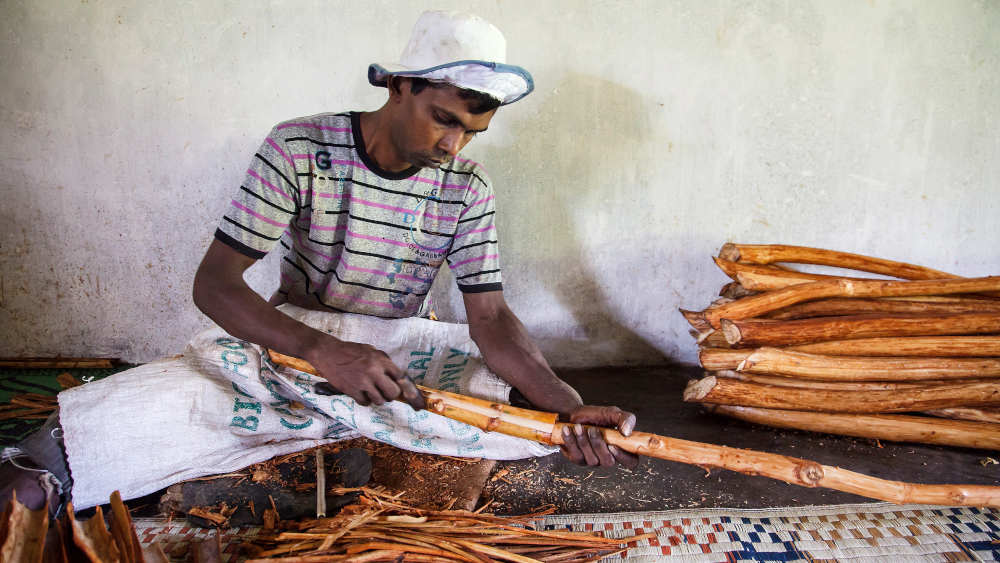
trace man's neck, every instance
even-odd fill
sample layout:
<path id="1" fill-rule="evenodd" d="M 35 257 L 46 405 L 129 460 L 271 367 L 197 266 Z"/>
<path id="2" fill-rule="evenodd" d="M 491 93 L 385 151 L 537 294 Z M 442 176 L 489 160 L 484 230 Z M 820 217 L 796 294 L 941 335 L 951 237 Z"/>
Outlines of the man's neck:
<path id="1" fill-rule="evenodd" d="M 390 133 L 388 125 L 388 107 L 384 106 L 375 111 L 360 113 L 361 134 L 368 156 L 382 169 L 388 172 L 399 172 L 409 169 L 412 165 L 401 158 L 391 142 Z"/>

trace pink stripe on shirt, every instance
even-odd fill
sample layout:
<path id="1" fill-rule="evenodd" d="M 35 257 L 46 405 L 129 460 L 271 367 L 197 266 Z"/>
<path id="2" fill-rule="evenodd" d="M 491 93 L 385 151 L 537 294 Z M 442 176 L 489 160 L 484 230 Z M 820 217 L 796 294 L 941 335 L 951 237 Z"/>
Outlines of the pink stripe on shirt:
<path id="1" fill-rule="evenodd" d="M 460 218 L 464 216 L 468 211 L 475 207 L 479 205 L 493 200 L 496 197 L 492 195 L 488 197 L 477 201 L 462 209 L 459 215 Z"/>
<path id="2" fill-rule="evenodd" d="M 363 205 L 379 208 L 411 215 L 414 215 L 413 210 L 391 206 L 359 198 L 344 194 L 319 194 L 320 197 L 331 197 L 339 199 L 347 198 L 352 203 L 356 201 Z M 441 221 L 457 221 L 457 218 L 444 216 L 440 216 L 424 212 L 419 216 L 435 219 Z"/>
<path id="3" fill-rule="evenodd" d="M 283 223 L 279 221 L 276 221 L 260 214 L 242 205 L 234 199 L 231 203 L 233 206 L 241 210 L 258 219 L 275 226 L 283 228 L 287 227 L 287 223 Z"/>
<path id="4" fill-rule="evenodd" d="M 392 273 L 383 271 L 352 266 L 341 260 L 340 266 L 347 270 L 373 274 L 388 277 L 393 276 L 397 278 L 423 283 L 428 283 L 429 280 L 419 278 L 411 275 L 399 273 Z"/>
<path id="5" fill-rule="evenodd" d="M 248 168 L 247 174 L 255 178 L 267 187 L 278 194 L 282 197 L 290 201 L 295 201 L 292 197 L 288 195 L 284 192 L 277 188 L 257 174 L 254 170 Z"/>
<path id="6" fill-rule="evenodd" d="M 392 308 L 392 305 L 388 303 L 376 302 L 362 299 L 352 296 L 344 294 L 328 292 L 326 296 L 330 297 L 346 299 L 350 301 L 385 308 Z"/>
<path id="7" fill-rule="evenodd" d="M 454 236 L 455 241 L 456 240 L 465 236 L 477 233 L 489 231 L 495 229 L 495 225 L 490 225 L 489 227 L 485 227 L 480 229 L 472 230 L 462 234 Z"/>
<path id="8" fill-rule="evenodd" d="M 300 123 L 287 123 L 279 125 L 276 129 L 280 130 L 291 127 L 303 127 L 338 132 L 350 132 L 353 130 L 349 127 L 339 127 L 323 126 L 313 123 L 304 122 Z"/>
<path id="9" fill-rule="evenodd" d="M 352 231 L 348 229 L 347 234 L 353 237 L 359 238 L 376 242 L 380 242 L 397 246 L 408 248 L 409 246 L 408 244 L 393 240 L 379 237 L 364 235 Z"/>
<path id="10" fill-rule="evenodd" d="M 286 154 L 269 136 L 266 140 L 268 144 L 278 152 L 284 159 L 287 162 L 294 168 L 294 163 L 291 158 L 289 158 Z"/>
<path id="11" fill-rule="evenodd" d="M 292 232 L 298 243 L 298 247 L 318 256 L 325 258 L 331 261 L 337 260 L 338 256 L 329 255 L 314 249 L 303 241 L 302 234 L 298 228 L 293 228 Z"/>
<path id="12" fill-rule="evenodd" d="M 466 264 L 471 262 L 482 261 L 489 259 L 495 259 L 499 257 L 496 253 L 491 255 L 485 255 L 465 260 L 456 263 L 452 263 L 449 265 L 453 268 Z"/>

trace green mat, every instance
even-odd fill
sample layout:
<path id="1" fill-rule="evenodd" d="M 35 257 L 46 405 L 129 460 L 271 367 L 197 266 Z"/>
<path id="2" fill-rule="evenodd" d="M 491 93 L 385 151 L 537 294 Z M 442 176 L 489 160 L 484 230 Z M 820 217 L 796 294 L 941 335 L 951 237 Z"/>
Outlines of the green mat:
<path id="1" fill-rule="evenodd" d="M 68 372 L 78 379 L 85 382 L 96 380 L 135 367 L 132 365 L 124 364 L 110 368 L 86 369 L 24 369 L 0 368 L 0 404 L 7 404 L 13 396 L 25 393 L 34 393 L 53 396 L 63 389 L 56 380 L 59 374 Z M 45 420 L 14 419 L 0 420 L 0 446 L 10 446 L 15 444 L 41 425 Z"/>

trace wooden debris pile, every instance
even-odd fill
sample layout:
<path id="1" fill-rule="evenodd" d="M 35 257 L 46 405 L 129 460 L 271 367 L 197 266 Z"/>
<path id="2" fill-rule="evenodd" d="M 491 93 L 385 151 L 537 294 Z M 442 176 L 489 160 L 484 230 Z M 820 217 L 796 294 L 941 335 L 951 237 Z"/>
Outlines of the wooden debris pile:
<path id="1" fill-rule="evenodd" d="M 280 522 L 280 530 L 255 537 L 249 561 L 309 562 L 314 561 L 449 561 L 475 563 L 498 560 L 522 562 L 545 561 L 573 562 L 590 561 L 624 551 L 623 544 L 656 536 L 650 533 L 618 541 L 589 532 L 547 531 L 532 529 L 530 522 L 548 512 L 516 517 L 499 517 L 480 511 L 415 509 L 381 488 L 335 489 L 335 495 L 361 490 L 359 502 L 344 508 L 336 517 L 294 522 Z"/>
<path id="2" fill-rule="evenodd" d="M 0 520 L 0 561 L 21 562 L 61 561 L 119 562 L 124 563 L 165 562 L 169 559 L 155 544 L 144 548 L 140 545 L 133 523 L 119 493 L 115 491 L 111 496 L 109 524 L 105 524 L 105 516 L 98 506 L 95 515 L 89 519 L 81 522 L 75 519 L 71 503 L 61 518 L 51 526 L 47 507 L 37 510 L 29 510 L 14 497 L 8 504 Z"/>
<path id="3" fill-rule="evenodd" d="M 767 425 L 870 438 L 1000 450 L 1000 277 L 966 278 L 920 266 L 836 251 L 781 245 L 748 245 L 728 243 L 714 261 L 733 281 L 722 288 L 721 297 L 704 311 L 681 311 L 694 329 L 706 377 L 690 383 L 684 394 L 685 401 L 703 403 L 716 413 Z M 836 276 L 802 272 L 777 263 L 815 264 L 901 278 L 897 280 Z"/>

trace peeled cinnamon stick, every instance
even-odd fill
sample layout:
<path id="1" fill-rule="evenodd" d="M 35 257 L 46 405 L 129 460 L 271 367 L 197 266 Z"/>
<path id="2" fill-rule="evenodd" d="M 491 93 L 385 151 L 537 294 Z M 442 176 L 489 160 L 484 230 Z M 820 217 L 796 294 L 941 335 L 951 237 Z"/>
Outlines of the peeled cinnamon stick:
<path id="1" fill-rule="evenodd" d="M 861 281 L 842 279 L 835 279 L 805 283 L 737 300 L 705 311 L 704 316 L 714 328 L 719 328 L 721 319 L 737 320 L 756 317 L 784 307 L 807 301 L 835 297 L 891 297 L 958 294 L 1000 290 L 1000 276 L 979 278 L 919 281 L 885 281 L 881 280 Z"/>
<path id="2" fill-rule="evenodd" d="M 849 391 L 835 391 L 762 385 L 724 378 L 710 376 L 690 383 L 684 393 L 684 401 L 729 405 L 819 412 L 864 413 L 881 413 L 922 411 L 942 408 L 986 406 L 1000 406 L 1000 383 L 977 383 L 931 386 L 912 389 Z"/>
<path id="3" fill-rule="evenodd" d="M 801 272 L 769 266 L 741 263 L 720 258 L 714 257 L 713 260 L 720 269 L 728 276 L 735 281 L 739 281 L 737 274 L 741 273 L 752 274 L 763 276 L 770 276 L 794 280 L 799 283 L 831 279 L 837 277 L 834 276 Z"/>
<path id="4" fill-rule="evenodd" d="M 950 419 L 991 423 L 1000 425 L 1000 408 L 976 408 L 957 407 L 953 408 L 937 409 L 924 411 L 925 414 Z"/>
<path id="5" fill-rule="evenodd" d="M 939 485 L 917 484 L 885 480 L 806 460 L 768 453 L 689 441 L 636 431 L 627 437 L 616 430 L 607 428 L 596 428 L 608 443 L 631 453 L 706 467 L 716 467 L 753 475 L 761 475 L 806 487 L 825 487 L 897 503 L 912 503 L 1000 507 L 1000 487 L 972 485 Z M 552 423 L 545 438 L 537 423 L 551 418 L 554 413 L 538 413 L 528 419 L 535 420 L 527 428 L 525 434 L 538 436 L 540 442 L 556 445 L 561 445 L 563 429 L 568 425 L 558 422 Z M 428 405 L 441 414 L 452 413 L 462 408 L 463 399 L 445 394 L 439 397 L 428 396 Z M 491 421 L 472 416 L 484 425 L 479 428 L 490 430 Z M 312 367 L 303 361 L 299 366 L 308 368 L 301 371 L 309 371 Z"/>
<path id="6" fill-rule="evenodd" d="M 902 442 L 909 442 L 994 450 L 1000 450 L 1000 424 L 951 420 L 941 420 L 925 417 L 902 415 L 880 415 L 836 414 L 722 405 L 706 405 L 708 411 L 750 422 L 775 427 Z"/>
<path id="7" fill-rule="evenodd" d="M 824 341 L 882 337 L 985 334 L 1000 333 L 1000 313 L 959 313 L 942 315 L 914 314 L 881 314 L 815 318 L 786 321 L 760 320 L 756 319 L 736 320 L 724 319 L 720 325 L 727 341 L 731 344 L 739 347 L 800 345 Z"/>
<path id="8" fill-rule="evenodd" d="M 755 244 L 744 244 L 726 243 L 719 252 L 719 257 L 727 260 L 748 262 L 756 264 L 769 264 L 777 262 L 805 263 L 857 270 L 905 279 L 922 280 L 954 278 L 960 277 L 953 274 L 917 265 L 843 252 L 802 246 Z"/>
<path id="9" fill-rule="evenodd" d="M 791 346 L 785 349 L 802 352 L 839 356 L 844 355 L 867 356 L 889 356 L 974 357 L 1000 357 L 1000 335 L 975 335 L 973 336 L 925 336 L 869 338 L 848 340 L 838 340 Z"/>
<path id="10" fill-rule="evenodd" d="M 919 313 L 940 314 L 989 312 L 1000 313 L 1000 301 L 987 299 L 945 302 L 910 301 L 900 300 L 833 298 L 801 303 L 767 313 L 764 318 L 779 320 L 792 320 L 805 318 L 880 313 L 894 314 L 899 313 Z"/>
<path id="11" fill-rule="evenodd" d="M 710 371 L 727 370 L 734 370 L 756 349 L 729 349 L 721 348 L 701 347 L 699 350 L 699 363 L 705 369 Z"/>
<path id="12" fill-rule="evenodd" d="M 943 380 L 1000 377 L 1000 358 L 949 358 L 830 356 L 791 351 L 768 347 L 753 350 L 737 367 L 737 371 L 759 374 L 772 374 L 831 381 L 895 381 L 908 382 L 924 380 Z"/>
<path id="13" fill-rule="evenodd" d="M 910 383 L 886 382 L 825 381 L 772 375 L 764 375 L 741 372 L 733 370 L 720 370 L 705 373 L 705 374 L 763 385 L 809 389 L 820 389 L 832 391 L 852 391 L 914 389 L 933 385 L 954 384 L 954 381 L 945 382 L 939 380 Z M 1000 383 L 1000 379 L 988 379 L 962 380 L 963 383 L 981 382 L 994 383 Z"/>

